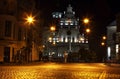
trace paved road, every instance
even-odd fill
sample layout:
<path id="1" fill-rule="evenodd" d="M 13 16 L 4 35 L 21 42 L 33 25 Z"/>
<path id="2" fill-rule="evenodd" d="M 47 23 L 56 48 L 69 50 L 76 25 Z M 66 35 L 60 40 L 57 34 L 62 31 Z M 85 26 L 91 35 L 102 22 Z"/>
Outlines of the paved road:
<path id="1" fill-rule="evenodd" d="M 120 68 L 118 67 L 105 65 L 101 63 L 82 63 L 66 64 L 49 63 L 43 63 L 41 64 L 34 65 L 28 66 L 0 66 L 0 79 L 120 79 Z"/>

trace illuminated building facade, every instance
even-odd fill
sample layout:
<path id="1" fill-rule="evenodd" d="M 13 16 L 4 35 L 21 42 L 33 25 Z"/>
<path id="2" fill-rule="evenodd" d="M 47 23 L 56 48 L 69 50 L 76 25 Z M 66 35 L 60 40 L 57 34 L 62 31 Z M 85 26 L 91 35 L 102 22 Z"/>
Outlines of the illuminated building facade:
<path id="1" fill-rule="evenodd" d="M 108 60 L 112 60 L 114 62 L 120 62 L 120 15 L 119 12 L 116 16 L 116 20 L 111 23 L 107 28 L 107 58 Z"/>
<path id="2" fill-rule="evenodd" d="M 54 12 L 52 13 L 53 19 L 57 21 L 54 21 L 56 30 L 54 31 L 50 31 L 49 29 L 49 34 L 47 38 L 46 45 L 47 50 L 45 54 L 44 52 L 44 55 L 49 55 L 51 58 L 51 56 L 54 57 L 64 57 L 64 53 L 67 52 L 68 54 L 71 53 L 77 52 L 81 49 L 79 48 L 86 48 L 84 49 L 89 50 L 88 39 L 86 38 L 84 33 L 80 33 L 80 28 L 79 19 L 75 17 L 75 13 L 72 9 L 71 5 L 70 4 L 67 8 L 67 11 L 64 11 L 64 13 L 58 12 Z"/>
<path id="3" fill-rule="evenodd" d="M 116 39 L 114 38 L 116 38 L 116 34 L 117 30 L 116 21 L 113 21 L 107 28 L 107 59 L 109 60 L 113 59 L 111 60 L 116 60 L 117 54 L 118 52 L 117 47 L 118 47 L 116 43 Z"/>
<path id="4" fill-rule="evenodd" d="M 119 12 L 116 16 L 116 24 L 117 28 L 116 37 L 116 56 L 117 54 L 116 58 L 118 61 L 119 63 L 120 61 L 120 14 Z"/>

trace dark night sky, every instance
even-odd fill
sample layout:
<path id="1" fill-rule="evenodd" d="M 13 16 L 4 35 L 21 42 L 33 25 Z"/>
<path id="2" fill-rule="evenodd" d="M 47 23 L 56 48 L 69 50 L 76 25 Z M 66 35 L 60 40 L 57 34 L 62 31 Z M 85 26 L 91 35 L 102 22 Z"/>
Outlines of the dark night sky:
<path id="1" fill-rule="evenodd" d="M 91 18 L 91 20 L 95 25 L 92 27 L 96 28 L 97 31 L 99 32 L 99 31 L 104 34 L 106 29 L 105 26 L 109 24 L 111 21 L 115 19 L 115 14 L 120 11 L 120 4 L 119 6 L 120 1 L 118 0 L 36 0 L 37 2 L 37 7 L 42 13 L 45 18 L 47 18 L 47 20 L 49 20 L 48 18 L 52 17 L 51 16 L 51 13 L 56 11 L 60 11 L 61 12 L 65 11 L 67 6 L 69 5 L 67 4 L 71 4 L 73 8 L 73 9 L 76 13 L 76 16 L 80 18 L 82 21 L 82 18 L 87 16 L 87 17 Z"/>
<path id="2" fill-rule="evenodd" d="M 98 40 L 102 35 L 106 34 L 106 26 L 110 24 L 109 23 L 113 21 L 114 19 L 115 21 L 115 16 L 120 10 L 120 0 L 36 0 L 37 3 L 37 7 L 41 12 L 46 20 L 50 20 L 47 18 L 52 18 L 51 13 L 57 11 L 61 12 L 66 11 L 66 6 L 67 8 L 68 4 L 71 4 L 73 8 L 73 11 L 77 12 L 76 13 L 76 17 L 79 17 L 80 20 L 82 20 L 84 16 L 85 18 L 86 16 L 91 19 L 91 26 L 92 30 L 91 37 L 92 35 L 91 39 L 92 43 L 95 42 L 93 46 L 92 44 L 93 50 L 97 50 L 103 55 L 104 52 L 98 50 L 99 47 L 100 49 L 100 40 Z"/>

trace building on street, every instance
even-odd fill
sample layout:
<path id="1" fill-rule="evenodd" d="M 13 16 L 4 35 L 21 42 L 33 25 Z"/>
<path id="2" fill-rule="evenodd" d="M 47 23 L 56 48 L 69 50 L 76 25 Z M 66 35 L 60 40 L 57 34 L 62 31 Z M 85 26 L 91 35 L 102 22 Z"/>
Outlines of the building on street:
<path id="1" fill-rule="evenodd" d="M 87 35 L 86 36 L 85 32 L 80 32 L 81 27 L 79 23 L 79 18 L 76 18 L 75 16 L 75 12 L 73 10 L 72 6 L 70 5 L 68 6 L 66 11 L 63 12 L 65 13 L 59 12 L 54 12 L 52 13 L 53 21 L 53 25 L 49 27 L 53 27 L 56 28 L 52 30 L 48 29 L 48 33 L 44 34 L 44 36 L 46 39 L 44 42 L 45 48 L 44 55 L 49 57 L 50 59 L 52 58 L 56 61 L 58 58 L 61 59 L 67 56 L 64 55 L 76 54 L 74 53 L 79 52 L 80 49 L 83 48 L 86 50 L 89 50 L 89 45 Z M 67 54 L 64 53 L 66 52 Z"/>
<path id="2" fill-rule="evenodd" d="M 0 62 L 7 62 L 5 63 L 12 62 L 22 62 L 35 61 L 39 60 L 39 56 L 38 49 L 34 40 L 33 39 L 33 38 L 28 37 L 32 40 L 29 40 L 29 44 L 32 44 L 31 47 L 26 47 L 28 46 L 27 44 L 28 40 L 26 36 L 27 32 L 26 29 L 27 25 L 23 24 L 26 22 L 22 19 L 26 17 L 23 17 L 23 16 L 25 12 L 29 14 L 30 13 L 30 9 L 31 11 L 35 5 L 33 1 L 31 0 L 27 1 L 27 5 L 25 2 L 27 0 L 20 0 L 20 2 L 17 0 L 0 0 L 0 29 L 1 27 L 0 32 L 0 51 L 1 49 L 0 54 Z M 33 31 L 30 32 L 35 35 L 37 34 Z M 28 53 L 28 48 L 30 48 L 30 50 Z"/>

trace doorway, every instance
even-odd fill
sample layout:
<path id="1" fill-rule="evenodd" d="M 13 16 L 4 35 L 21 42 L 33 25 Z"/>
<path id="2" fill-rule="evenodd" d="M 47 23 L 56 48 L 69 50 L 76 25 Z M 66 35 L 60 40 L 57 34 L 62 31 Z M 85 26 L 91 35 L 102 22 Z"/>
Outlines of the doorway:
<path id="1" fill-rule="evenodd" d="M 4 62 L 8 63 L 9 61 L 10 63 L 10 47 L 4 47 Z"/>

